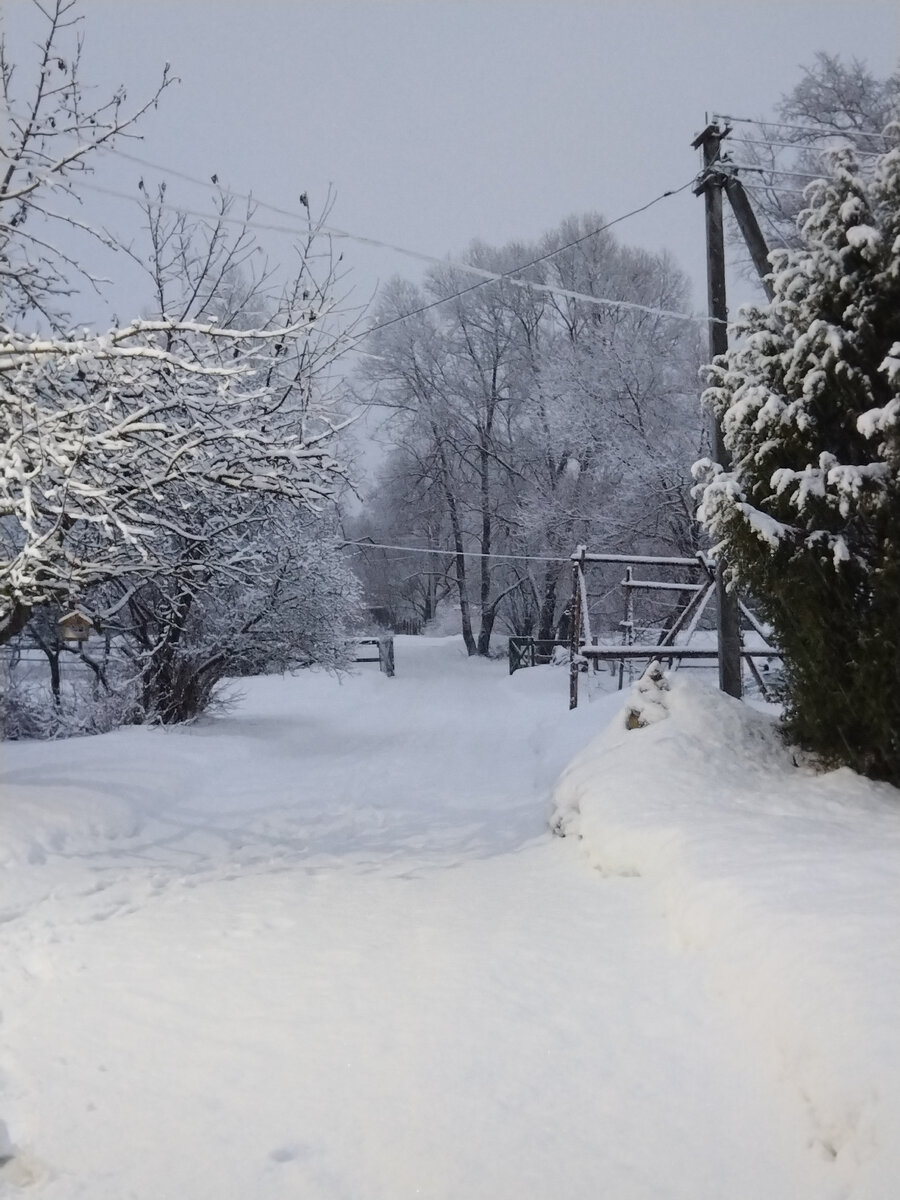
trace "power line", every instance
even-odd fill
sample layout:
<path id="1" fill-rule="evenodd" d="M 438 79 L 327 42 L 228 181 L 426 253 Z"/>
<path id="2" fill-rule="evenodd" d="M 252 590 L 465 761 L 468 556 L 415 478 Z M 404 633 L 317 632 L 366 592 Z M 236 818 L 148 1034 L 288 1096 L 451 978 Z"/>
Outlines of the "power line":
<path id="1" fill-rule="evenodd" d="M 445 297 L 441 297 L 407 313 L 397 315 L 370 328 L 367 333 L 376 332 L 470 293 L 492 282 L 505 280 L 514 285 L 613 307 L 630 309 L 706 324 L 710 318 L 663 309 L 615 299 L 597 297 L 532 281 L 518 280 L 512 277 L 519 272 L 553 257 L 593 237 L 628 218 L 646 210 L 663 199 L 683 191 L 695 182 L 693 178 L 678 188 L 666 191 L 641 207 L 624 214 L 578 238 L 541 256 L 502 273 L 487 272 L 463 263 L 450 263 L 446 260 L 435 260 L 462 270 L 474 271 L 484 276 L 482 280 Z"/>
<path id="2" fill-rule="evenodd" d="M 504 272 L 492 272 L 467 263 L 420 252 L 323 224 L 317 227 L 317 231 L 326 235 L 350 240 L 399 253 L 409 257 L 479 276 L 481 281 L 448 296 L 439 298 L 408 313 L 399 315 L 370 328 L 362 337 L 455 299 L 491 282 L 503 281 L 526 290 L 544 292 L 600 306 L 643 312 L 693 323 L 709 324 L 710 318 L 612 297 L 603 297 L 528 280 L 521 280 L 513 277 L 519 272 L 548 259 L 651 207 L 663 199 L 681 192 L 694 183 L 694 178 L 677 188 L 667 190 L 645 204 L 544 255 Z M 290 227 L 199 211 L 158 199 L 155 203 L 167 210 L 203 219 L 221 221 L 252 229 L 296 235 L 299 228 Z M 222 194 L 292 218 L 296 215 L 249 195 L 221 187 Z M 142 205 L 141 200 L 133 195 L 92 183 L 81 182 L 79 186 L 96 192 Z M 157 170 L 167 170 L 163 166 L 117 151 L 111 152 Z M 173 175 L 200 186 L 209 185 L 183 172 L 173 171 Z"/>
<path id="3" fill-rule="evenodd" d="M 781 169 L 755 164 L 745 164 L 734 162 L 729 159 L 724 158 L 719 160 L 724 166 L 753 171 L 751 172 L 785 177 L 807 179 L 813 181 L 822 181 L 827 182 L 827 176 L 820 174 L 788 169 Z"/>
<path id="4" fill-rule="evenodd" d="M 379 246 L 457 270 L 480 275 L 479 282 L 370 327 L 347 344 L 345 348 L 351 351 L 357 350 L 358 344 L 373 333 L 455 300 L 492 282 L 503 281 L 526 290 L 536 290 L 604 307 L 621 308 L 693 323 L 710 324 L 715 318 L 584 293 L 540 283 L 515 279 L 511 275 L 543 259 L 537 259 L 504 273 L 493 273 L 468 264 L 408 250 L 341 231 L 337 235 Z M 250 220 L 221 213 L 210 213 L 157 199 L 156 204 L 161 208 L 182 215 L 229 224 L 242 228 L 286 234 L 292 237 L 303 231 L 298 228 Z M 662 194 L 640 208 L 621 216 L 544 257 L 550 257 L 602 231 L 636 213 L 643 211 L 666 196 L 677 194 L 693 183 L 693 179 L 685 185 Z M 80 180 L 78 187 L 143 206 L 142 201 L 132 194 Z M 317 231 L 329 234 L 335 232 L 321 225 Z M 226 195 L 242 198 L 240 194 L 224 191 Z"/>
<path id="5" fill-rule="evenodd" d="M 565 563 L 571 562 L 571 556 L 555 557 L 498 553 L 487 553 L 468 551 L 447 550 L 377 543 L 365 540 L 342 542 L 340 548 L 357 547 L 363 549 L 381 549 L 433 555 L 435 554 L 453 557 L 463 556 L 468 558 Z"/>
<path id="6" fill-rule="evenodd" d="M 514 274 L 529 265 L 517 266 L 506 272 L 491 272 L 464 262 L 427 254 L 323 225 L 316 229 L 326 235 L 341 237 L 397 252 L 418 259 L 479 276 L 480 282 L 374 327 L 360 337 L 450 301 L 490 282 L 503 281 L 526 290 L 536 290 L 601 306 L 633 310 L 689 322 L 707 324 L 711 318 L 609 297 L 601 297 L 534 281 L 515 279 Z M 229 216 L 225 214 L 204 212 L 158 199 L 155 204 L 164 209 L 184 215 L 236 225 L 240 227 L 295 236 L 302 231 L 296 226 L 290 227 Z M 78 187 L 141 205 L 141 199 L 130 194 L 81 180 Z M 622 216 L 577 240 L 585 240 L 668 196 L 683 190 L 693 183 L 693 179 L 681 187 L 662 194 L 641 208 Z M 240 193 L 226 193 L 241 199 Z M 563 252 L 561 248 L 551 254 Z"/>
<path id="7" fill-rule="evenodd" d="M 756 118 L 750 118 L 720 113 L 714 113 L 714 118 L 730 122 L 745 123 L 780 129 L 789 129 L 810 134 L 822 133 L 837 136 L 855 136 L 882 140 L 892 145 L 896 139 L 883 133 L 857 130 L 838 130 L 825 125 L 812 123 L 808 125 L 801 125 L 775 121 L 767 121 Z"/>
<path id="8" fill-rule="evenodd" d="M 490 283 L 503 281 L 525 290 L 542 292 L 605 307 L 620 308 L 687 321 L 707 323 L 708 318 L 668 309 L 610 297 L 603 297 L 536 281 L 515 278 L 519 272 L 562 252 L 563 248 L 503 272 L 494 272 L 465 262 L 409 250 L 400 246 L 323 226 L 323 232 L 389 250 L 466 273 L 478 275 L 482 281 L 445 297 L 438 298 L 412 313 L 405 314 L 373 328 L 382 328 L 420 312 L 449 302 Z M 584 235 L 578 242 L 596 235 L 629 216 L 645 210 L 648 204 Z M 652 203 L 676 192 L 671 191 L 658 196 Z M 694 183 L 693 179 L 676 191 L 682 190 Z"/>
<path id="9" fill-rule="evenodd" d="M 246 219 L 239 217 L 232 217 L 224 213 L 204 211 L 160 199 L 152 202 L 159 208 L 182 215 L 220 222 L 254 230 L 280 233 L 295 237 L 304 230 L 298 225 L 286 226 Z M 139 205 L 143 210 L 143 201 L 133 194 L 79 179 L 78 187 L 114 198 L 120 199 Z M 245 198 L 234 192 L 234 198 L 239 199 Z M 223 194 L 233 195 L 225 191 Z"/>
<path id="10" fill-rule="evenodd" d="M 759 186 L 750 183 L 742 182 L 745 191 L 751 192 L 755 194 L 765 195 L 790 196 L 797 196 L 804 197 L 806 192 L 802 189 L 793 189 L 765 183 L 761 181 Z"/>
<path id="11" fill-rule="evenodd" d="M 332 236 L 345 238 L 426 261 L 481 275 L 484 280 L 449 296 L 440 298 L 408 314 L 394 318 L 367 331 L 371 332 L 453 300 L 492 282 L 505 279 L 520 286 L 546 291 L 609 306 L 631 308 L 692 321 L 699 319 L 685 314 L 620 300 L 598 297 L 541 284 L 534 281 L 516 281 L 512 277 L 522 271 L 556 256 L 625 220 L 642 213 L 664 199 L 684 191 L 694 183 L 694 178 L 676 188 L 667 190 L 646 203 L 559 247 L 505 272 L 489 272 L 469 264 L 438 257 L 326 225 L 320 227 L 322 232 Z M 114 148 L 111 153 L 140 165 L 172 174 L 176 177 L 199 186 L 208 187 L 208 182 Z M 220 187 L 223 194 L 258 206 L 281 215 L 293 217 L 293 213 L 255 198 L 251 195 Z"/>
<path id="12" fill-rule="evenodd" d="M 738 142 L 755 146 L 788 148 L 800 152 L 812 152 L 825 154 L 844 149 L 850 149 L 856 154 L 867 157 L 879 157 L 881 152 L 860 150 L 854 146 L 834 146 L 830 147 L 809 145 L 798 142 L 791 143 L 767 139 L 752 139 L 730 134 L 727 142 Z M 831 136 L 846 136 L 833 134 Z"/>
<path id="13" fill-rule="evenodd" d="M 694 178 L 676 188 L 669 189 L 642 205 L 565 244 L 499 275 L 500 278 L 517 273 L 554 257 L 574 247 L 625 220 L 642 213 L 664 199 L 684 191 L 695 182 Z M 336 237 L 343 237 L 366 244 L 444 264 L 447 260 L 330 226 L 322 225 L 322 231 Z M 198 186 L 207 187 L 212 180 L 206 181 L 191 175 L 139 157 L 116 148 L 110 148 L 110 153 L 137 164 L 167 173 Z M 280 215 L 294 218 L 297 214 L 259 199 L 248 193 L 241 193 L 225 187 L 216 182 L 214 186 L 224 195 L 247 202 Z M 468 264 L 464 264 L 470 269 L 475 269 Z"/>

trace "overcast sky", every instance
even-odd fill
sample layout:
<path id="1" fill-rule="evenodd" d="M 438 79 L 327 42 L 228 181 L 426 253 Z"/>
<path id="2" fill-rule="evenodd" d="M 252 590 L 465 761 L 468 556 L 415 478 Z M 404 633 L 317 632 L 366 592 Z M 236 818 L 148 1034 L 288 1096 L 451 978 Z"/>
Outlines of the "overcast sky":
<path id="1" fill-rule="evenodd" d="M 611 218 L 691 179 L 698 166 L 689 142 L 711 111 L 764 116 L 819 49 L 864 58 L 878 75 L 894 70 L 900 45 L 900 4 L 873 0 L 746 0 L 740 3 L 542 0 L 396 0 L 84 0 L 85 76 L 107 88 L 124 81 L 133 101 L 149 93 L 167 60 L 181 81 L 142 124 L 143 142 L 128 147 L 134 154 L 205 179 L 215 173 L 226 185 L 295 212 L 302 191 L 315 209 L 332 185 L 338 195 L 331 220 L 343 229 L 438 256 L 460 252 L 474 236 L 495 243 L 536 237 L 569 214 L 596 209 Z M 620 238 L 653 249 L 668 246 L 695 282 L 695 304 L 704 305 L 703 202 L 688 191 L 619 226 Z M 395 271 L 418 278 L 420 263 L 350 243 L 342 247 L 362 300 Z M 5 25 L 25 77 L 30 54 L 25 33 L 32 18 L 30 0 L 3 0 Z M 158 173 L 108 156 L 93 182 L 137 195 L 138 178 L 152 182 Z M 120 229 L 138 221 L 137 207 L 86 193 L 86 201 Z M 169 178 L 171 200 L 206 208 L 209 191 Z M 290 254 L 287 238 L 269 240 L 274 256 Z"/>

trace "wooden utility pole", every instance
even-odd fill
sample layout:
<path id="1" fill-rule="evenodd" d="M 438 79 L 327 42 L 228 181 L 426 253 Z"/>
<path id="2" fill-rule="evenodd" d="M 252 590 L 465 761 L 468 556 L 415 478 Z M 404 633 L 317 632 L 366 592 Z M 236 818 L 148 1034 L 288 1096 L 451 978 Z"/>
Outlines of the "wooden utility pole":
<path id="1" fill-rule="evenodd" d="M 712 122 L 692 142 L 693 148 L 702 148 L 704 168 L 694 192 L 705 198 L 710 358 L 724 354 L 728 348 L 725 259 L 722 194 L 727 178 L 716 166 L 720 153 L 721 140 L 730 130 Z M 728 694 L 738 698 L 742 697 L 742 672 L 740 618 L 737 593 L 726 591 L 724 574 L 725 564 L 720 558 L 716 575 L 716 588 L 718 611 L 719 687 Z M 730 457 L 726 449 L 719 421 L 713 421 L 713 452 L 716 460 L 726 471 L 730 465 Z"/>

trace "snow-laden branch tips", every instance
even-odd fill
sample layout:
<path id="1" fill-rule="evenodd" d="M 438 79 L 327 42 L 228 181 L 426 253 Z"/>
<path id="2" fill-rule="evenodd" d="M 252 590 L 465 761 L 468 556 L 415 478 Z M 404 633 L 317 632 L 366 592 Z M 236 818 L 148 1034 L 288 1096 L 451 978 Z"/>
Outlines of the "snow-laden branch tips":
<path id="1" fill-rule="evenodd" d="M 212 504 L 221 490 L 279 496 L 311 511 L 332 493 L 341 473 L 328 448 L 328 414 L 282 402 L 288 380 L 274 349 L 308 328 L 302 320 L 266 330 L 221 329 L 213 323 L 146 321 L 100 336 L 70 339 L 6 336 L 0 345 L 0 620 L 7 624 L 37 604 L 80 592 L 100 580 L 119 577 L 136 567 L 161 569 L 168 542 L 160 534 L 166 504 Z"/>

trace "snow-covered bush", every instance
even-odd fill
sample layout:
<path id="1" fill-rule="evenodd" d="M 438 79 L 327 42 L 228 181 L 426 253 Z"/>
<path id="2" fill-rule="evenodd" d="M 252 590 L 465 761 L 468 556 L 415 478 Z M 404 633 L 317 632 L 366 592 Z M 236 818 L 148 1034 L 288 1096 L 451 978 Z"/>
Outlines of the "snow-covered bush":
<path id="1" fill-rule="evenodd" d="M 105 733 L 124 725 L 139 723 L 143 720 L 139 683 L 134 672 L 119 662 L 116 670 L 106 670 L 106 686 L 97 686 L 97 681 L 82 671 L 71 676 L 65 669 L 62 681 L 54 693 L 48 672 L 23 669 L 23 665 L 11 666 L 7 661 L 0 670 L 0 737 L 8 741 L 32 739 L 51 739 Z"/>
<path id="2" fill-rule="evenodd" d="M 861 177 L 850 150 L 835 152 L 831 177 L 811 184 L 801 219 L 802 249 L 772 252 L 774 298 L 770 305 L 743 310 L 738 342 L 709 368 L 710 386 L 703 397 L 720 422 L 732 464 L 698 463 L 700 518 L 725 553 L 733 576 L 752 593 L 785 653 L 788 724 L 794 737 L 831 763 L 843 762 L 870 776 L 900 782 L 900 304 L 900 147 L 880 155 L 873 172 Z"/>
<path id="3" fill-rule="evenodd" d="M 0 333 L 0 641 L 18 632 L 35 605 L 78 595 L 88 586 L 134 573 L 166 571 L 167 537 L 175 515 L 190 503 L 221 504 L 221 495 L 278 495 L 310 508 L 331 492 L 339 470 L 326 448 L 323 434 L 307 437 L 292 414 L 273 416 L 283 398 L 261 390 L 247 367 L 222 364 L 222 342 L 228 342 L 226 355 L 247 354 L 254 368 L 260 349 L 279 337 L 296 336 L 307 324 L 302 317 L 295 326 L 260 333 L 202 327 L 200 347 L 194 337 L 200 327 L 145 321 L 100 337 L 45 339 Z M 188 334 L 176 353 L 158 343 Z"/>
<path id="4" fill-rule="evenodd" d="M 142 586 L 131 599 L 120 620 L 134 651 L 142 678 L 142 705 L 146 720 L 171 723 L 194 719 L 220 697 L 220 685 L 226 677 L 280 672 L 313 663 L 336 669 L 348 665 L 347 644 L 359 606 L 359 585 L 345 557 L 319 518 L 300 520 L 287 509 L 271 512 L 264 528 L 254 534 L 245 524 L 242 543 L 233 547 L 233 563 L 224 571 L 218 548 L 210 568 L 198 575 L 186 561 L 183 571 Z"/>

